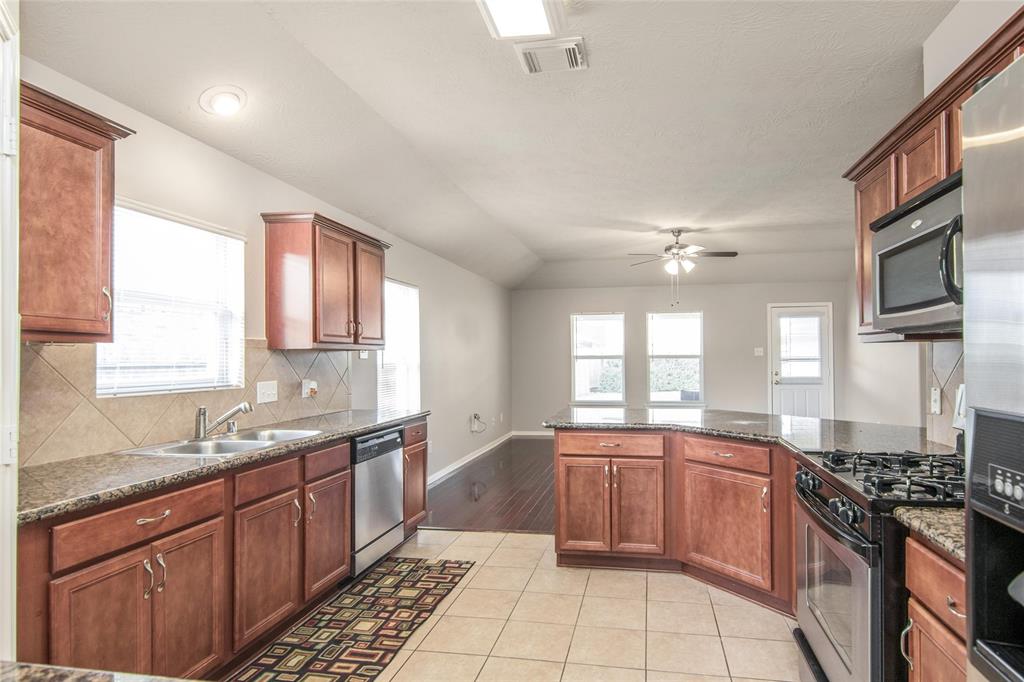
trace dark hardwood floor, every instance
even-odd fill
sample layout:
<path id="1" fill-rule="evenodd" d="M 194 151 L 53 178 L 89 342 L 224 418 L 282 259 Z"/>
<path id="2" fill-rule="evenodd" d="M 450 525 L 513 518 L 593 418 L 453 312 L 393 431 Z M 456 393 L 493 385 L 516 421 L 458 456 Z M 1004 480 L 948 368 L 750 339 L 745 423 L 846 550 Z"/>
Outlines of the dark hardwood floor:
<path id="1" fill-rule="evenodd" d="M 491 452 L 478 458 L 429 489 L 429 517 L 420 527 L 468 530 L 516 531 L 554 533 L 554 491 L 553 438 L 517 437 L 504 442 Z"/>

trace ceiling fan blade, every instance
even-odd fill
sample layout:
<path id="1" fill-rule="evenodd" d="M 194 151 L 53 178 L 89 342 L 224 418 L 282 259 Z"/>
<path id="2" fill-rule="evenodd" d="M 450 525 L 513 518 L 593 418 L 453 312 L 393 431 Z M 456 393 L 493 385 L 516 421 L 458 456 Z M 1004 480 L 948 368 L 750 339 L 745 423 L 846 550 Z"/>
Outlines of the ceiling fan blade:
<path id="1" fill-rule="evenodd" d="M 704 247 L 695 245 L 687 245 L 683 250 L 684 253 L 690 255 L 694 254 L 698 252 L 704 251 Z"/>
<path id="2" fill-rule="evenodd" d="M 732 251 L 703 251 L 698 254 L 694 254 L 700 257 L 736 257 L 738 254 L 738 252 Z"/>
<path id="3" fill-rule="evenodd" d="M 664 254 L 646 253 L 629 253 L 628 256 L 643 257 L 643 256 L 652 257 L 662 257 Z"/>
<path id="4" fill-rule="evenodd" d="M 644 264 L 662 260 L 662 259 L 659 255 L 659 257 L 631 264 L 631 267 L 633 267 Z"/>

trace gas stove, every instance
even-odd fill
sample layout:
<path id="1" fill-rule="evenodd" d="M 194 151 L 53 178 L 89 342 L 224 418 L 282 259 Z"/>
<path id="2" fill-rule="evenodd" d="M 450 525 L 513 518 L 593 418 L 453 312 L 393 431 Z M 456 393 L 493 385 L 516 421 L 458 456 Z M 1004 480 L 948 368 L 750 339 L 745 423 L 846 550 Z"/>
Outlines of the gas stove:
<path id="1" fill-rule="evenodd" d="M 879 510 L 896 505 L 963 506 L 965 487 L 965 459 L 956 453 L 942 454 L 926 454 L 910 451 L 900 453 L 878 452 L 853 452 L 842 450 L 808 453 L 809 459 L 820 466 L 818 473 L 840 488 L 853 491 L 862 503 Z"/>

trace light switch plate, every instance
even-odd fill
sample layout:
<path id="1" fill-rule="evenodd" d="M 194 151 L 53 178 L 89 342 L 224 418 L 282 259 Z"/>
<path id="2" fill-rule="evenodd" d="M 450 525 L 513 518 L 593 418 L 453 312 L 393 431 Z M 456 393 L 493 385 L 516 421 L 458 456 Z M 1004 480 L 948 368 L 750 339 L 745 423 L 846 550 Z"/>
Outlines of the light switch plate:
<path id="1" fill-rule="evenodd" d="M 364 350 L 360 350 L 359 353 L 359 359 L 364 359 L 364 360 L 369 358 L 369 351 Z"/>
<path id="2" fill-rule="evenodd" d="M 277 380 L 257 382 L 256 388 L 257 390 L 257 403 L 259 404 L 278 401 L 278 391 Z"/>
<path id="3" fill-rule="evenodd" d="M 930 394 L 930 414 L 935 415 L 941 415 L 941 391 L 940 387 L 931 387 Z"/>
<path id="4" fill-rule="evenodd" d="M 754 356 L 756 357 L 760 357 L 764 356 L 764 348 L 762 347 L 755 347 L 754 350 Z"/>

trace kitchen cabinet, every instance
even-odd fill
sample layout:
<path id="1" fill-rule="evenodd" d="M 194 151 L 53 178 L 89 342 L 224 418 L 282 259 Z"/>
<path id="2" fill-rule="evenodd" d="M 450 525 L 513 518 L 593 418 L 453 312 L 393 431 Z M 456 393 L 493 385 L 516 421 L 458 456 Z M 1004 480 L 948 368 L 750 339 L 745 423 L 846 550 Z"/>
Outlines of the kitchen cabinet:
<path id="1" fill-rule="evenodd" d="M 858 325 L 860 333 L 873 333 L 873 271 L 872 244 L 873 232 L 869 229 L 870 223 L 896 208 L 896 181 L 897 163 L 895 155 L 890 155 L 881 161 L 864 175 L 855 185 L 856 236 L 855 241 L 855 270 L 858 310 Z"/>
<path id="2" fill-rule="evenodd" d="M 966 668 L 967 656 L 965 644 L 935 618 L 932 614 L 912 597 L 908 604 L 908 625 L 902 636 L 905 655 L 908 661 L 908 682 L 964 682 L 967 678 Z"/>
<path id="3" fill-rule="evenodd" d="M 897 147 L 896 151 L 898 172 L 897 195 L 897 204 L 903 204 L 948 176 L 948 113 L 943 110 Z"/>
<path id="4" fill-rule="evenodd" d="M 662 460 L 649 460 L 616 458 L 611 460 L 612 471 L 611 506 L 611 548 L 613 552 L 661 554 L 665 553 L 665 525 L 664 492 L 665 484 L 664 469 L 665 465 Z"/>
<path id="5" fill-rule="evenodd" d="M 351 471 L 345 471 L 304 486 L 304 497 L 306 504 L 304 550 L 305 561 L 304 596 L 306 602 L 325 589 L 336 584 L 349 575 L 352 549 L 351 536 Z"/>
<path id="6" fill-rule="evenodd" d="M 264 213 L 265 230 L 266 310 L 268 347 L 272 349 L 343 349 L 378 348 L 384 346 L 384 291 L 385 251 L 389 245 L 316 213 Z"/>
<path id="7" fill-rule="evenodd" d="M 611 550 L 611 499 L 609 491 L 610 483 L 610 458 L 570 456 L 558 458 L 556 481 L 556 539 L 558 552 L 606 552 Z"/>
<path id="8" fill-rule="evenodd" d="M 963 682 L 966 678 L 966 583 L 964 571 L 922 542 L 910 536 L 906 541 L 906 587 L 910 594 L 907 606 L 908 622 L 901 643 L 907 663 L 908 679 L 912 682 Z"/>
<path id="9" fill-rule="evenodd" d="M 772 499 L 772 478 L 765 476 L 688 463 L 686 467 L 683 506 L 685 547 L 684 561 L 765 591 L 773 591 L 773 552 L 782 550 L 773 546 Z"/>
<path id="10" fill-rule="evenodd" d="M 236 510 L 234 515 L 235 535 L 234 558 L 234 647 L 236 651 L 252 641 L 298 609 L 302 602 L 303 583 L 301 532 L 302 511 L 298 490 L 293 489 Z"/>
<path id="11" fill-rule="evenodd" d="M 22 82 L 20 134 L 19 303 L 23 340 L 62 342 L 109 342 L 113 340 L 113 319 L 112 238 L 114 202 L 114 143 L 134 133 L 129 129 L 28 84 Z"/>
<path id="12" fill-rule="evenodd" d="M 404 448 L 404 526 L 406 534 L 411 533 L 428 516 L 427 501 L 427 443 L 424 441 Z"/>

